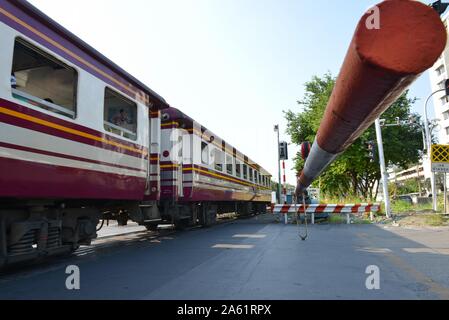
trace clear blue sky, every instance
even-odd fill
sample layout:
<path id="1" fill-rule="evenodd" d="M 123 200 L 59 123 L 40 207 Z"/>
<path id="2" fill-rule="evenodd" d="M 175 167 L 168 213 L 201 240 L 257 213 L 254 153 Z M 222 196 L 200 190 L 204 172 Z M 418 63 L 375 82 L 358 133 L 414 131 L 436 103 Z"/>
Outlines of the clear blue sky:
<path id="1" fill-rule="evenodd" d="M 300 111 L 296 101 L 303 97 L 303 84 L 314 76 L 330 71 L 337 76 L 357 22 L 364 12 L 377 2 L 362 0 L 180 0 L 62 0 L 31 0 L 33 4 L 94 47 L 159 93 L 173 106 L 179 108 L 270 171 L 277 180 L 277 152 L 273 125 L 279 123 L 282 130 L 281 139 L 289 141 L 289 137 L 284 133 L 286 123 L 281 111 L 289 109 Z M 428 74 L 424 74 L 411 88 L 412 95 L 422 99 L 429 94 L 430 86 Z M 287 178 L 289 183 L 295 184 L 295 173 L 290 170 L 294 164 L 290 160 L 287 164 Z M 422 100 L 415 108 L 419 113 L 422 109 Z M 293 146 L 290 151 L 292 156 L 298 149 Z"/>

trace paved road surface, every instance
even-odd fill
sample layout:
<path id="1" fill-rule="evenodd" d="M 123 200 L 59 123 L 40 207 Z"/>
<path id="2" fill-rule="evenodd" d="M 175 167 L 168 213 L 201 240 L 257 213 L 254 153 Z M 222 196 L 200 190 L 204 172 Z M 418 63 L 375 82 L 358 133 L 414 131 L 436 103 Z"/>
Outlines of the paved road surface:
<path id="1" fill-rule="evenodd" d="M 393 228 L 370 225 L 317 225 L 310 228 L 310 239 L 305 242 L 299 241 L 297 227 L 273 223 L 268 215 L 247 220 L 240 220 L 206 229 L 199 229 L 158 237 L 150 233 L 129 234 L 117 238 L 112 242 L 99 239 L 94 247 L 82 248 L 74 257 L 54 259 L 41 265 L 10 271 L 0 275 L 0 299 L 214 299 L 434 299 L 449 298 L 449 229 L 417 230 Z M 71 264 L 79 265 L 81 275 L 81 290 L 70 291 L 65 288 L 65 267 Z M 367 290 L 365 286 L 367 275 L 365 271 L 370 264 L 380 267 L 381 290 Z"/>

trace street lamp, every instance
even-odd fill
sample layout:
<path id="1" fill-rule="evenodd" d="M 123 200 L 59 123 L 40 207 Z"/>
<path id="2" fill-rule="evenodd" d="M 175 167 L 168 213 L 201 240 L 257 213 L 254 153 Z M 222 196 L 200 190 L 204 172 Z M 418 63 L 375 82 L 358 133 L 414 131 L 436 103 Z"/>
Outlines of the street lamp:
<path id="1" fill-rule="evenodd" d="M 277 140 L 278 158 L 278 182 L 279 180 L 278 187 L 278 203 L 281 204 L 281 178 L 280 153 L 280 144 L 279 129 L 279 125 L 275 125 L 274 127 L 274 131 L 277 132 Z"/>
<path id="2" fill-rule="evenodd" d="M 441 92 L 446 91 L 446 88 L 442 89 L 440 89 L 432 93 L 427 99 L 425 103 L 424 114 L 425 131 L 426 135 L 427 153 L 429 163 L 430 165 L 431 159 L 431 145 L 432 145 L 428 119 L 428 103 L 432 97 L 436 94 Z M 433 210 L 437 212 L 437 202 L 436 183 L 435 172 L 431 172 L 431 186 L 432 192 Z"/>

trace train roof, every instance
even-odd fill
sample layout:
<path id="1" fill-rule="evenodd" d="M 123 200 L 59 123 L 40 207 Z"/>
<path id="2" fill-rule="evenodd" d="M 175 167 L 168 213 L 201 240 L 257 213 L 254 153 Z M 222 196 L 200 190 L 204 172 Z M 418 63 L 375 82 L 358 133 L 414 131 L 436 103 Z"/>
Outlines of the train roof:
<path id="1" fill-rule="evenodd" d="M 138 88 L 143 91 L 157 101 L 159 108 L 168 108 L 169 106 L 165 99 L 143 83 L 120 67 L 98 51 L 74 34 L 55 21 L 31 4 L 25 0 L 5 0 L 11 5 L 19 8 L 62 37 L 108 68 Z"/>
<path id="2" fill-rule="evenodd" d="M 202 131 L 207 131 L 213 134 L 214 137 L 224 142 L 231 148 L 235 149 L 237 153 L 241 154 L 241 155 L 247 159 L 248 163 L 257 166 L 257 169 L 261 171 L 263 174 L 271 177 L 272 175 L 266 170 L 254 161 L 225 141 L 208 129 L 200 124 L 192 118 L 184 113 L 178 109 L 173 107 L 169 107 L 163 111 L 162 119 L 164 122 L 177 121 L 181 121 L 188 126 L 193 126 L 194 121 L 200 125 L 201 125 Z M 170 118 L 165 118 L 163 114 L 167 114 Z"/>

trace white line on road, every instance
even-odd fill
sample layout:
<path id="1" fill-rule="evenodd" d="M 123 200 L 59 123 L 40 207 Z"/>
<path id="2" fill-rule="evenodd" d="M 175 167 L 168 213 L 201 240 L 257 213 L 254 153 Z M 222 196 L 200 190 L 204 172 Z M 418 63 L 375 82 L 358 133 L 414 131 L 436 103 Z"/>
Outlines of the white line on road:
<path id="1" fill-rule="evenodd" d="M 386 248 L 373 248 L 367 247 L 365 248 L 359 248 L 355 250 L 362 252 L 375 253 L 391 253 L 392 251 L 390 249 Z"/>
<path id="2" fill-rule="evenodd" d="M 408 253 L 416 254 L 419 253 L 440 254 L 445 255 L 449 255 L 449 249 L 447 248 L 403 248 L 402 250 Z"/>
<path id="3" fill-rule="evenodd" d="M 212 248 L 225 249 L 250 249 L 254 248 L 254 245 L 243 245 L 225 244 L 217 244 L 212 247 Z"/>
<path id="4" fill-rule="evenodd" d="M 264 234 L 237 234 L 232 237 L 234 238 L 248 238 L 259 239 L 264 238 L 267 236 Z"/>

